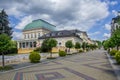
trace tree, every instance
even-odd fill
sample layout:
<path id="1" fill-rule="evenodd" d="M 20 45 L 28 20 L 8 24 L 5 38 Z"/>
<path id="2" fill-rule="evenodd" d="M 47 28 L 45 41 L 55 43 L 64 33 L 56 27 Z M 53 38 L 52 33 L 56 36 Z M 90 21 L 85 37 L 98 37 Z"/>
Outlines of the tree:
<path id="1" fill-rule="evenodd" d="M 0 13 L 0 36 L 2 33 L 6 33 L 9 37 L 10 36 L 11 39 L 12 37 L 12 29 L 13 28 L 9 27 L 9 23 L 8 16 L 4 10 L 3 9 Z"/>
<path id="2" fill-rule="evenodd" d="M 115 46 L 115 45 L 111 38 L 109 39 L 103 42 L 105 43 L 103 43 L 104 49 L 108 49 L 108 53 L 110 50 L 110 48 L 114 48 Z"/>
<path id="3" fill-rule="evenodd" d="M 18 51 L 17 46 L 17 42 L 12 40 L 11 39 L 10 44 L 9 48 L 10 46 L 9 50 L 5 53 L 8 54 L 13 53 L 17 53 Z"/>
<path id="4" fill-rule="evenodd" d="M 85 50 L 86 49 L 87 43 L 83 42 L 82 45 L 83 50 Z"/>
<path id="5" fill-rule="evenodd" d="M 118 50 L 119 50 L 120 42 L 120 28 L 117 28 L 113 33 L 111 37 L 111 41 L 116 45 L 117 49 Z"/>
<path id="6" fill-rule="evenodd" d="M 57 46 L 57 41 L 55 39 L 51 38 L 48 40 L 48 45 L 51 52 L 50 58 L 51 56 L 52 58 L 52 48 Z"/>
<path id="7" fill-rule="evenodd" d="M 10 45 L 11 41 L 10 43 L 11 40 L 10 37 L 6 34 L 1 34 L 0 37 L 0 54 L 2 54 L 2 62 L 3 68 L 5 66 L 4 63 L 4 53 L 6 53 L 10 48 L 11 43 Z"/>
<path id="8" fill-rule="evenodd" d="M 81 44 L 78 42 L 76 42 L 75 45 L 75 49 L 80 49 L 81 48 Z"/>
<path id="9" fill-rule="evenodd" d="M 47 38 L 49 39 L 45 39 L 42 44 L 41 49 L 43 52 L 50 52 L 50 57 L 52 57 L 52 48 L 57 46 L 57 41 L 56 40 L 52 38 Z"/>
<path id="10" fill-rule="evenodd" d="M 68 40 L 65 44 L 66 47 L 69 48 L 69 51 L 70 51 L 70 48 L 74 47 L 73 46 L 73 44 L 71 40 Z"/>
<path id="11" fill-rule="evenodd" d="M 49 48 L 48 43 L 49 39 L 45 39 L 42 43 L 41 48 L 41 52 L 49 52 L 50 49 Z"/>
<path id="12" fill-rule="evenodd" d="M 102 42 L 97 40 L 96 41 L 98 45 L 99 50 L 102 46 Z"/>

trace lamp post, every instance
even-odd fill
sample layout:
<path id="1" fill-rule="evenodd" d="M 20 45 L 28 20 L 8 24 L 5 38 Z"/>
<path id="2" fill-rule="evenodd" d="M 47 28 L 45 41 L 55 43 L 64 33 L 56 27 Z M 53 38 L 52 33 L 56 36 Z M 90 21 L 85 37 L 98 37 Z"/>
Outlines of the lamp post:
<path id="1" fill-rule="evenodd" d="M 4 63 L 4 52 L 2 52 L 2 66 L 4 67 L 5 66 Z M 3 34 L 5 32 L 4 27 L 4 25 L 3 27 L 1 22 L 0 24 L 1 29 L 2 27 L 1 34 Z"/>
<path id="2" fill-rule="evenodd" d="M 3 68 L 5 66 L 4 61 L 4 52 L 2 52 L 2 62 Z M 1 25 L 3 24 L 0 25 L 3 27 L 2 34 L 3 33 L 5 32 L 4 28 L 5 27 Z"/>

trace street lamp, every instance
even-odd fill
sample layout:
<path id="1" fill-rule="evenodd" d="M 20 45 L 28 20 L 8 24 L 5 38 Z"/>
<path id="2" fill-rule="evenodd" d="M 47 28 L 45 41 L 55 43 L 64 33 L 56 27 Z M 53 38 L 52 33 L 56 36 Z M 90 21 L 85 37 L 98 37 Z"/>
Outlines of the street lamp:
<path id="1" fill-rule="evenodd" d="M 1 22 L 0 24 L 1 29 L 2 28 L 1 33 L 2 35 L 5 31 L 4 25 L 3 27 Z M 5 66 L 4 61 L 4 53 L 2 51 L 2 60 L 3 68 Z"/>

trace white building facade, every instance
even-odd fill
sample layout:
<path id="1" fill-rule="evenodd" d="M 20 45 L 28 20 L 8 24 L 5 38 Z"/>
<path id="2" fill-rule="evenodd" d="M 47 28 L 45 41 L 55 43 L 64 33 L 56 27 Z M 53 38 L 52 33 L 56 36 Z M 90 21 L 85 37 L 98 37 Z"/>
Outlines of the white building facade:
<path id="1" fill-rule="evenodd" d="M 87 33 L 82 31 L 76 30 L 64 30 L 58 31 L 56 30 L 56 26 L 53 25 L 43 20 L 39 19 L 37 20 L 35 20 L 28 24 L 28 26 L 27 24 L 23 30 L 23 34 L 24 38 L 20 40 L 17 40 L 18 52 L 19 53 L 28 53 L 32 51 L 37 47 L 40 47 L 44 39 L 48 38 L 52 38 L 56 39 L 58 43 L 56 48 L 54 48 L 55 53 L 56 52 L 60 50 L 61 48 L 61 50 L 65 50 L 65 43 L 69 40 L 71 40 L 73 43 L 74 45 L 77 41 L 78 42 L 82 44 L 84 42 L 88 43 L 92 43 L 93 42 L 89 39 L 91 38 L 88 38 Z"/>

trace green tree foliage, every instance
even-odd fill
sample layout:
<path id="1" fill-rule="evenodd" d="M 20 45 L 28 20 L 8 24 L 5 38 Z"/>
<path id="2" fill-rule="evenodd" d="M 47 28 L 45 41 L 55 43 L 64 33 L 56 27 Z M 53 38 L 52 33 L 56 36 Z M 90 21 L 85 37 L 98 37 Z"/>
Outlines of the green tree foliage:
<path id="1" fill-rule="evenodd" d="M 17 44 L 17 42 L 12 40 L 10 42 L 9 50 L 5 53 L 8 54 L 18 53 Z"/>
<path id="2" fill-rule="evenodd" d="M 4 53 L 5 53 L 10 49 L 11 41 L 10 37 L 6 34 L 1 34 L 0 37 L 0 54 L 2 54 L 3 68 L 4 66 Z"/>
<path id="3" fill-rule="evenodd" d="M 41 52 L 49 52 L 50 49 L 48 43 L 49 39 L 45 39 L 42 43 L 41 48 Z"/>
<path id="4" fill-rule="evenodd" d="M 73 44 L 71 40 L 68 40 L 65 44 L 66 47 L 69 48 L 69 51 L 70 51 L 70 48 L 74 47 L 73 46 Z"/>
<path id="5" fill-rule="evenodd" d="M 83 50 L 85 50 L 87 46 L 87 43 L 85 42 L 83 42 L 82 45 Z"/>
<path id="6" fill-rule="evenodd" d="M 1 34 L 0 37 L 0 52 L 2 52 L 0 53 L 5 52 L 10 49 L 11 44 L 11 40 L 10 37 L 6 34 Z"/>
<path id="7" fill-rule="evenodd" d="M 111 38 L 103 42 L 103 46 L 105 50 L 108 49 L 109 51 L 110 48 L 114 48 L 115 46 L 115 45 Z"/>
<path id="8" fill-rule="evenodd" d="M 2 33 L 6 33 L 9 37 L 10 36 L 11 39 L 12 37 L 12 29 L 13 28 L 9 27 L 9 23 L 8 16 L 4 10 L 3 9 L 0 13 L 0 36 Z"/>
<path id="9" fill-rule="evenodd" d="M 102 42 L 97 40 L 96 42 L 97 42 L 99 50 L 102 46 Z"/>
<path id="10" fill-rule="evenodd" d="M 97 45 L 93 44 L 89 44 L 89 48 L 93 50 L 97 48 Z"/>
<path id="11" fill-rule="evenodd" d="M 75 49 L 80 49 L 81 48 L 81 44 L 78 42 L 76 42 L 75 45 Z"/>
<path id="12" fill-rule="evenodd" d="M 51 55 L 50 55 L 52 58 L 52 48 L 57 46 L 57 41 L 56 40 L 52 38 L 47 38 L 49 39 L 45 39 L 42 44 L 41 49 L 42 52 L 51 52 Z"/>
<path id="13" fill-rule="evenodd" d="M 111 37 L 111 41 L 116 45 L 117 49 L 118 50 L 119 50 L 120 42 L 120 28 L 117 28 L 113 33 Z"/>

